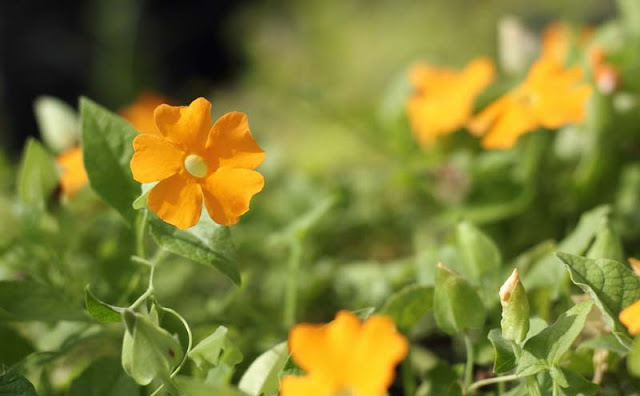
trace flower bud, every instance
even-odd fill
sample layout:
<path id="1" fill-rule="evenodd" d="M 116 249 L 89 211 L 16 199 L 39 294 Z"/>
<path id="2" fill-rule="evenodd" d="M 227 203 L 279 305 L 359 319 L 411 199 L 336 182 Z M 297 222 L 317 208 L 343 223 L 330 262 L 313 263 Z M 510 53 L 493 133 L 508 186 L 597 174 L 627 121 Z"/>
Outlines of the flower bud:
<path id="1" fill-rule="evenodd" d="M 502 307 L 502 316 L 501 325 L 503 338 L 520 343 L 525 339 L 529 329 L 529 305 L 525 290 L 520 281 L 517 267 L 502 286 L 499 293 Z"/>

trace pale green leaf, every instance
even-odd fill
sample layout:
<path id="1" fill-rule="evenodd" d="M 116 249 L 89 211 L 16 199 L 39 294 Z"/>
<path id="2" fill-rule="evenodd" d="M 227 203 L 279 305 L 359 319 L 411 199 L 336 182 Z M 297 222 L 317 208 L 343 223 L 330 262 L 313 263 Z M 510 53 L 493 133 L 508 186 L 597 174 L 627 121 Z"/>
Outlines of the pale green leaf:
<path id="1" fill-rule="evenodd" d="M 486 316 L 486 312 L 479 296 L 472 286 L 464 279 L 459 275 L 443 266 L 439 265 L 436 271 L 436 282 L 433 301 L 435 318 L 438 327 L 448 334 L 453 335 L 471 328 L 480 328 L 484 323 Z"/>
<path id="2" fill-rule="evenodd" d="M 433 288 L 420 285 L 410 285 L 397 292 L 390 296 L 380 310 L 381 314 L 390 316 L 400 330 L 405 331 L 409 331 L 426 315 L 433 309 Z"/>
<path id="3" fill-rule="evenodd" d="M 134 181 L 129 164 L 134 152 L 132 142 L 138 132 L 125 120 L 86 98 L 81 98 L 80 103 L 81 123 L 83 143 L 83 153 L 84 163 L 92 189 L 111 206 L 116 209 L 129 224 L 133 223 L 136 213 L 131 205 L 140 194 L 141 189 L 139 184 Z"/>
<path id="4" fill-rule="evenodd" d="M 285 366 L 289 356 L 287 343 L 283 342 L 275 346 L 271 349 L 259 356 L 249 367 L 240 380 L 238 387 L 242 391 L 252 396 L 273 396 L 278 392 L 279 384 L 279 373 Z"/>
<path id="5" fill-rule="evenodd" d="M 19 198 L 24 203 L 36 207 L 40 209 L 44 209 L 47 201 L 58 185 L 58 173 L 54 160 L 42 145 L 34 139 L 28 139 L 22 155 L 22 161 L 18 173 L 17 189 Z"/>
<path id="6" fill-rule="evenodd" d="M 74 108 L 61 100 L 50 96 L 41 96 L 36 98 L 33 105 L 35 116 L 41 136 L 45 144 L 55 153 L 59 153 L 69 149 L 78 144 L 80 137 L 80 124 L 78 115 Z"/>

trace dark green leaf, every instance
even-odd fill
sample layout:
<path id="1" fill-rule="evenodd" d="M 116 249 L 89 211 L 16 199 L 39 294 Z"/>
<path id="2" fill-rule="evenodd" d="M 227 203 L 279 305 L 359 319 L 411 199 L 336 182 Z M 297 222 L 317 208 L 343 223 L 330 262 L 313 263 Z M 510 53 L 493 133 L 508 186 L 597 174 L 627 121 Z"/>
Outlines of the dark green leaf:
<path id="1" fill-rule="evenodd" d="M 204 382 L 191 377 L 182 376 L 178 376 L 174 379 L 178 389 L 185 395 L 190 396 L 248 396 L 247 394 L 230 385 L 222 384 L 217 384 L 215 385 Z"/>
<path id="2" fill-rule="evenodd" d="M 133 396 L 139 394 L 139 386 L 124 372 L 120 363 L 117 358 L 103 358 L 95 361 L 76 378 L 71 384 L 68 394 L 70 396 Z"/>
<path id="3" fill-rule="evenodd" d="M 516 366 L 516 359 L 513 348 L 512 342 L 504 339 L 501 334 L 501 329 L 493 329 L 488 333 L 488 338 L 493 346 L 495 351 L 494 372 L 499 374 L 507 372 L 515 368 Z"/>
<path id="4" fill-rule="evenodd" d="M 571 346 L 582 330 L 586 321 L 587 316 L 591 310 L 593 303 L 589 301 L 586 301 L 576 305 L 561 315 L 555 323 L 546 328 L 536 335 L 527 340 L 523 348 L 522 354 L 518 363 L 517 374 L 520 376 L 527 376 L 535 374 L 540 371 L 556 366 L 562 356 Z"/>
<path id="5" fill-rule="evenodd" d="M 23 203 L 42 209 L 44 209 L 48 199 L 58 184 L 58 175 L 56 165 L 47 151 L 39 142 L 34 139 L 29 139 L 22 155 L 22 160 L 18 174 L 18 195 Z"/>
<path id="6" fill-rule="evenodd" d="M 3 351 L 0 355 L 0 367 L 9 367 L 22 359 L 32 352 L 34 349 L 30 341 L 25 338 L 13 329 L 7 326 L 0 325 L 0 351 Z"/>
<path id="7" fill-rule="evenodd" d="M 426 315 L 433 309 L 433 288 L 420 285 L 411 285 L 406 287 L 389 297 L 381 309 L 379 313 L 390 316 L 394 321 L 399 329 L 405 331 L 409 331 Z"/>
<path id="8" fill-rule="evenodd" d="M 624 326 L 619 322 L 618 317 L 620 311 L 640 298 L 640 278 L 636 275 L 626 266 L 615 261 L 606 259 L 591 259 L 558 252 L 558 257 L 565 263 L 573 282 L 589 295 L 603 314 L 606 321 L 620 342 L 627 348 L 631 346 L 631 341 Z"/>
<path id="9" fill-rule="evenodd" d="M 596 396 L 599 392 L 599 387 L 579 374 L 571 370 L 566 369 L 559 369 L 562 373 L 566 381 L 568 386 L 560 389 L 560 393 L 566 396 Z"/>
<path id="10" fill-rule="evenodd" d="M 154 216 L 151 220 L 151 233 L 159 246 L 171 252 L 201 264 L 214 267 L 232 280 L 235 284 L 240 285 L 241 277 L 236 265 L 235 252 L 232 242 L 229 228 L 215 224 L 210 219 L 203 217 L 200 222 L 195 226 L 187 230 L 180 230 Z"/>
<path id="11" fill-rule="evenodd" d="M 36 391 L 34 387 L 27 379 L 20 375 L 13 373 L 8 373 L 0 376 L 0 395 L 5 396 L 38 396 Z"/>
<path id="12" fill-rule="evenodd" d="M 123 312 L 123 308 L 110 305 L 97 298 L 90 290 L 89 285 L 85 289 L 85 302 L 88 313 L 95 319 L 100 322 L 106 323 L 115 322 L 119 322 L 122 320 L 121 313 Z"/>
<path id="13" fill-rule="evenodd" d="M 92 189 L 110 205 L 118 211 L 130 225 L 134 222 L 136 211 L 132 208 L 132 203 L 140 194 L 141 189 L 139 184 L 134 181 L 129 163 L 134 153 L 132 143 L 137 133 L 129 123 L 97 104 L 86 98 L 80 98 L 80 107 L 84 163 Z"/>
<path id="14" fill-rule="evenodd" d="M 62 320 L 77 321 L 83 321 L 88 319 L 81 309 L 66 302 L 66 299 L 58 292 L 42 284 L 28 280 L 23 281 L 0 281 L 0 320 L 29 321 L 58 321 Z"/>

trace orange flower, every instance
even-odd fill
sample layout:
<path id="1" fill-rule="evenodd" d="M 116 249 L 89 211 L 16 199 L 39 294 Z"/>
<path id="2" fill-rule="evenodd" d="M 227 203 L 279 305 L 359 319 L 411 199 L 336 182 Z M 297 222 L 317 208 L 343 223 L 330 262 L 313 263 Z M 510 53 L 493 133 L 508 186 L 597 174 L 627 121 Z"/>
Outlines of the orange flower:
<path id="1" fill-rule="evenodd" d="M 616 91 L 621 86 L 621 78 L 620 74 L 614 66 L 606 62 L 606 53 L 600 48 L 594 45 L 589 51 L 588 61 L 591 67 L 595 84 L 599 91 L 605 94 L 610 94 Z"/>
<path id="2" fill-rule="evenodd" d="M 525 81 L 514 89 L 487 107 L 478 115 L 472 119 L 468 126 L 474 134 L 484 135 L 482 143 L 485 148 L 508 148 L 513 146 L 520 135 L 534 130 L 540 127 L 555 129 L 569 123 L 578 123 L 584 119 L 586 102 L 591 93 L 591 88 L 588 84 L 581 82 L 583 74 L 581 69 L 577 66 L 567 69 L 550 58 L 542 58 L 532 66 Z"/>
<path id="3" fill-rule="evenodd" d="M 565 63 L 573 43 L 575 42 L 578 47 L 584 47 L 593 34 L 593 29 L 589 28 L 583 28 L 576 36 L 575 30 L 565 23 L 555 22 L 546 27 L 542 36 L 542 46 L 541 57 L 546 58 L 550 58 L 556 62 L 563 64 Z"/>
<path id="4" fill-rule="evenodd" d="M 472 114 L 474 101 L 478 94 L 491 83 L 494 77 L 494 66 L 488 58 L 483 57 L 472 60 L 461 72 L 449 69 L 441 69 L 422 64 L 414 66 L 410 72 L 410 79 L 416 91 L 415 95 L 408 102 L 408 114 L 415 137 L 422 146 L 429 146 L 439 136 L 448 134 L 464 126 Z"/>
<path id="5" fill-rule="evenodd" d="M 622 310 L 619 315 L 619 319 L 622 324 L 626 326 L 628 330 L 631 335 L 635 335 L 640 334 L 640 300 L 639 300 Z"/>
<path id="6" fill-rule="evenodd" d="M 308 374 L 304 376 L 288 376 L 281 379 L 280 396 L 326 396 L 347 395 L 380 396 L 386 395 L 386 390 L 393 382 L 395 365 L 404 359 L 408 352 L 408 341 L 396 331 L 394 324 L 389 318 L 376 314 L 363 323 L 352 312 L 340 311 L 334 320 L 327 325 L 299 324 L 292 329 L 289 336 L 289 348 L 294 360 Z"/>
<path id="7" fill-rule="evenodd" d="M 119 112 L 121 116 L 131 123 L 134 128 L 141 133 L 149 133 L 155 131 L 154 111 L 157 106 L 168 102 L 165 98 L 151 91 L 147 91 L 140 94 L 133 103 L 121 109 Z"/>
<path id="8" fill-rule="evenodd" d="M 60 181 L 63 193 L 68 199 L 74 195 L 88 184 L 88 177 L 84 167 L 83 160 L 82 151 L 80 147 L 76 146 L 57 156 L 56 161 L 61 170 Z"/>
<path id="9" fill-rule="evenodd" d="M 165 221 L 181 229 L 189 228 L 197 223 L 200 217 L 203 203 L 212 219 L 221 225 L 231 225 L 236 223 L 241 215 L 248 210 L 251 197 L 262 189 L 264 182 L 263 176 L 254 170 L 264 161 L 264 151 L 258 146 L 250 132 L 246 115 L 239 112 L 231 112 L 220 117 L 211 127 L 211 103 L 203 98 L 198 98 L 189 105 L 176 107 L 163 104 L 154 109 L 155 129 L 139 134 L 132 143 L 135 153 L 130 163 L 134 179 L 141 183 L 159 182 L 148 194 L 148 207 Z"/>

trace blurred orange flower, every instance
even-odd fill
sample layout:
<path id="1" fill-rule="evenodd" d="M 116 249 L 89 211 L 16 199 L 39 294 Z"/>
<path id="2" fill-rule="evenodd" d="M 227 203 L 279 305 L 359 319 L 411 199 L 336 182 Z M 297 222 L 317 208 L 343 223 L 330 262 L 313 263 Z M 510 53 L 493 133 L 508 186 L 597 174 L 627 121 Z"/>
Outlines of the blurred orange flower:
<path id="1" fill-rule="evenodd" d="M 429 146 L 439 136 L 448 134 L 464 126 L 472 114 L 474 101 L 478 94 L 493 81 L 495 72 L 492 61 L 484 56 L 473 60 L 461 71 L 443 68 L 436 68 L 423 64 L 415 65 L 410 72 L 410 79 L 415 91 L 414 96 L 409 100 L 407 108 L 409 119 L 416 138 L 422 146 Z"/>
<path id="2" fill-rule="evenodd" d="M 542 35 L 542 46 L 541 57 L 546 58 L 550 58 L 556 62 L 564 64 L 571 49 L 573 42 L 579 47 L 584 47 L 593 34 L 593 29 L 588 27 L 584 28 L 578 32 L 571 28 L 568 24 L 560 22 L 554 22 L 546 27 Z"/>
<path id="3" fill-rule="evenodd" d="M 154 118 L 154 109 L 160 105 L 168 102 L 164 97 L 151 91 L 147 91 L 140 94 L 133 103 L 119 110 L 121 116 L 131 123 L 134 128 L 140 133 L 151 133 L 156 130 Z"/>
<path id="4" fill-rule="evenodd" d="M 286 376 L 281 380 L 280 395 L 285 396 L 324 396 L 347 395 L 384 396 L 388 387 L 392 384 L 394 377 L 394 367 L 405 358 L 408 352 L 408 343 L 405 337 L 398 333 L 393 322 L 387 317 L 375 314 L 363 323 L 352 312 L 340 311 L 332 322 L 326 325 L 306 324 L 299 324 L 292 329 L 289 336 L 289 348 L 294 360 L 307 374 L 306 376 Z"/>
<path id="5" fill-rule="evenodd" d="M 550 58 L 541 58 L 531 68 L 525 81 L 490 105 L 471 120 L 468 126 L 472 133 L 484 136 L 482 143 L 485 148 L 509 148 L 513 146 L 521 135 L 541 127 L 555 129 L 569 123 L 578 123 L 584 119 L 586 102 L 592 91 L 591 86 L 582 82 L 583 74 L 582 69 L 577 66 L 565 68 L 557 62 Z"/>
<path id="6" fill-rule="evenodd" d="M 56 161 L 61 170 L 60 181 L 63 195 L 69 198 L 73 196 L 88 184 L 88 177 L 83 162 L 82 151 L 80 147 L 76 146 L 57 156 Z"/>
<path id="7" fill-rule="evenodd" d="M 619 315 L 619 319 L 622 324 L 627 327 L 628 330 L 631 335 L 635 335 L 640 334 L 640 300 L 639 300 L 622 310 Z"/>
<path id="8" fill-rule="evenodd" d="M 610 94 L 616 91 L 621 86 L 621 76 L 617 69 L 606 61 L 606 54 L 604 50 L 597 46 L 592 46 L 589 51 L 589 55 L 588 59 L 591 67 L 595 84 L 599 91 L 605 94 Z"/>
<path id="9" fill-rule="evenodd" d="M 148 194 L 148 207 L 165 221 L 181 229 L 189 228 L 197 223 L 200 217 L 203 203 L 212 219 L 220 225 L 234 225 L 243 213 L 248 212 L 250 199 L 263 188 L 264 180 L 262 175 L 254 170 L 264 161 L 265 154 L 255 141 L 249 129 L 247 117 L 244 113 L 231 112 L 220 117 L 211 127 L 211 102 L 199 97 L 188 106 L 171 106 L 164 104 L 157 107 L 154 112 L 155 128 L 151 132 L 144 131 L 132 141 L 135 152 L 130 164 L 135 180 L 141 183 L 159 182 Z"/>

